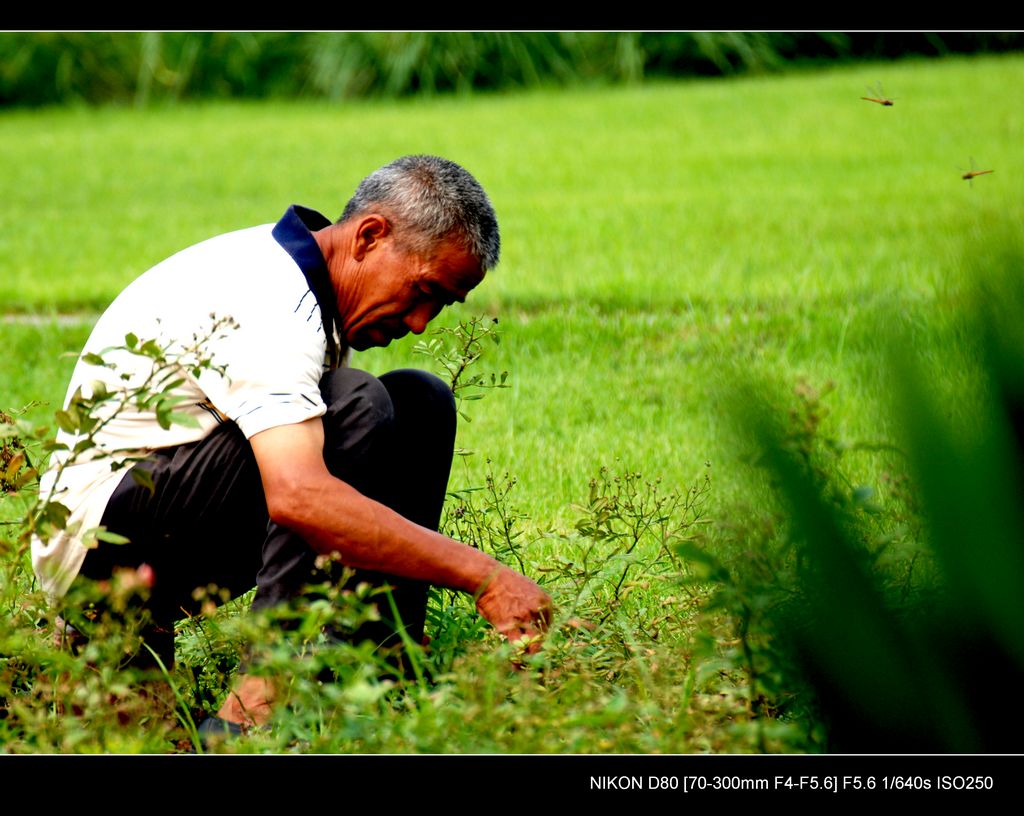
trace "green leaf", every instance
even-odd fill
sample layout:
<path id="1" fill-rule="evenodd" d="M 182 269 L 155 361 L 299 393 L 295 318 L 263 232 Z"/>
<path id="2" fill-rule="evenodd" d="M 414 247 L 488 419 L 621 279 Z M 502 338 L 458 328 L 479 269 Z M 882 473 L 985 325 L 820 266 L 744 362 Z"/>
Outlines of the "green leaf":
<path id="1" fill-rule="evenodd" d="M 19 490 L 31 482 L 37 480 L 38 476 L 38 473 L 36 469 L 31 467 L 24 470 L 14 479 L 13 484 L 16 490 Z"/>
<path id="2" fill-rule="evenodd" d="M 97 540 L 117 545 L 122 545 L 130 543 L 130 539 L 124 536 L 112 532 L 102 527 L 100 527 L 88 532 Z"/>
<path id="3" fill-rule="evenodd" d="M 78 426 L 76 419 L 72 414 L 65 410 L 60 410 L 55 413 L 55 420 L 59 428 L 65 432 L 73 434 L 77 432 Z"/>
<path id="4" fill-rule="evenodd" d="M 168 408 L 172 408 L 184 402 L 190 401 L 193 398 L 181 395 L 172 395 L 165 393 L 160 398 L 160 403 Z"/>
<path id="5" fill-rule="evenodd" d="M 154 359 L 160 359 L 163 355 L 163 351 L 157 343 L 156 340 L 151 339 L 146 341 L 139 347 L 138 352 L 143 355 L 148 356 Z"/>
<path id="6" fill-rule="evenodd" d="M 141 486 L 146 488 L 151 494 L 155 493 L 155 486 L 151 472 L 140 466 L 131 468 L 130 473 L 134 481 Z"/>
<path id="7" fill-rule="evenodd" d="M 168 417 L 171 423 L 184 427 L 199 429 L 201 426 L 197 419 L 192 415 L 181 412 L 171 412 Z"/>
<path id="8" fill-rule="evenodd" d="M 165 392 L 169 392 L 180 387 L 185 381 L 184 379 L 180 377 L 169 382 L 162 381 L 158 384 L 160 389 Z M 184 399 L 184 397 L 177 398 L 179 401 Z"/>
<path id="9" fill-rule="evenodd" d="M 137 345 L 139 341 L 138 337 L 133 333 L 130 332 L 125 335 L 125 345 L 130 349 L 134 349 Z"/>
<path id="10" fill-rule="evenodd" d="M 4 479 L 9 482 L 13 482 L 16 475 L 26 461 L 26 457 L 23 451 L 18 451 L 9 461 L 5 470 Z"/>
<path id="11" fill-rule="evenodd" d="M 64 505 L 58 502 L 50 501 L 43 504 L 39 511 L 38 519 L 40 523 L 50 525 L 58 529 L 65 529 L 71 511 Z"/>

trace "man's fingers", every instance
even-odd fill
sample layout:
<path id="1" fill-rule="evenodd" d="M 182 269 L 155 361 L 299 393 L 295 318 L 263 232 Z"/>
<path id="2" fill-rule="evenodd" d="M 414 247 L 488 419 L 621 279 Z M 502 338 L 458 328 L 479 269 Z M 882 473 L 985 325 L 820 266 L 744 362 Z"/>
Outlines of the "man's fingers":
<path id="1" fill-rule="evenodd" d="M 531 654 L 539 651 L 544 632 L 549 628 L 553 615 L 552 600 L 548 594 L 530 579 L 507 568 L 503 568 L 492 576 L 477 598 L 477 606 L 482 615 L 514 646 L 520 647 L 526 653 Z"/>
<path id="2" fill-rule="evenodd" d="M 499 630 L 509 641 L 515 642 L 528 637 L 536 636 L 538 633 L 535 627 L 527 624 L 519 623 L 515 623 L 498 628 Z"/>
<path id="3" fill-rule="evenodd" d="M 499 628 L 500 633 L 513 645 L 517 645 L 528 644 L 528 652 L 532 653 L 538 650 L 543 636 L 543 629 L 529 623 L 519 623 Z"/>
<path id="4" fill-rule="evenodd" d="M 509 642 L 517 651 L 518 656 L 535 654 L 539 652 L 541 648 L 543 640 L 542 634 L 534 629 L 530 631 L 514 633 L 510 632 L 505 634 Z M 513 657 L 513 663 L 518 669 L 523 667 L 518 657 Z"/>

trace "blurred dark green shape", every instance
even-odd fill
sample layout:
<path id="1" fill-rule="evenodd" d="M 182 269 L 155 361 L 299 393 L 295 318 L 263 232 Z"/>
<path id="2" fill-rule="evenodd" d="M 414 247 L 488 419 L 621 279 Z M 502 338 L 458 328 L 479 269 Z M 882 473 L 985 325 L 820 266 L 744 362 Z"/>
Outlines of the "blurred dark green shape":
<path id="1" fill-rule="evenodd" d="M 780 70 L 794 64 L 995 51 L 1018 50 L 1024 45 L 1024 36 L 1017 32 L 916 33 L 912 32 L 830 32 L 368 31 L 289 32 L 285 31 L 66 31 L 0 31 L 0 106 L 19 105 L 134 103 L 139 105 L 183 99 L 312 97 L 336 99 L 640 81 L 646 78 L 728 74 Z"/>
<path id="2" fill-rule="evenodd" d="M 800 560 L 796 600 L 778 609 L 773 622 L 803 679 L 811 685 L 828 732 L 827 751 L 846 753 L 1019 752 L 1024 713 L 1016 695 L 1024 680 L 1024 342 L 1020 318 L 1024 311 L 1024 283 L 1009 273 L 980 288 L 972 319 L 984 381 L 982 395 L 971 395 L 970 403 L 979 405 L 968 424 L 955 423 L 930 388 L 907 343 L 894 341 L 891 359 L 895 401 L 930 547 L 939 574 L 932 591 L 906 599 L 887 593 L 865 545 L 865 534 L 851 505 L 836 500 L 816 473 L 786 443 L 783 430 L 762 407 L 745 417 L 759 435 L 786 506 Z M 1024 269 L 1019 257 L 1005 268 Z"/>

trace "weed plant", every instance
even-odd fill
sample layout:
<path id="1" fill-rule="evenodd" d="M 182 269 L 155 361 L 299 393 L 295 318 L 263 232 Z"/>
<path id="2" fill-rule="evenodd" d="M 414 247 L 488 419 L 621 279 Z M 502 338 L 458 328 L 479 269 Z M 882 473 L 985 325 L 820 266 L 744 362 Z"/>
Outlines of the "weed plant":
<path id="1" fill-rule="evenodd" d="M 545 532 L 561 555 L 541 566 L 514 499 L 515 477 L 495 474 L 489 465 L 484 485 L 453 490 L 443 530 L 542 580 L 560 609 L 543 650 L 532 655 L 499 640 L 476 613 L 471 599 L 440 588 L 431 593 L 428 613 L 430 644 L 401 644 L 402 671 L 395 670 L 396 655 L 334 637 L 388 613 L 389 597 L 340 581 L 311 589 L 311 601 L 299 611 L 243 614 L 246 598 L 229 600 L 213 586 L 196 588 L 197 614 L 178 623 L 176 666 L 140 671 L 130 657 L 147 646 L 139 637 L 147 618 L 142 610 L 151 579 L 144 568 L 117 572 L 109 581 L 79 583 L 61 606 L 53 607 L 35 590 L 25 555 L 31 533 L 45 534 L 66 524 L 66 511 L 58 504 L 37 498 L 4 540 L 3 591 L 9 627 L 1 644 L 2 735 L 8 751 L 70 751 L 159 752 L 200 750 L 195 724 L 218 707 L 244 653 L 248 672 L 265 673 L 281 682 L 281 709 L 271 726 L 207 749 L 266 751 L 577 751 L 599 749 L 650 751 L 715 748 L 703 734 L 693 743 L 688 724 L 692 704 L 716 710 L 723 719 L 745 713 L 742 700 L 706 700 L 685 646 L 698 596 L 679 588 L 687 571 L 675 548 L 700 537 L 711 481 L 707 475 L 684 493 L 672 491 L 632 470 L 599 470 L 572 532 Z M 151 358 L 154 375 L 122 392 L 76 393 L 54 419 L 85 440 L 64 456 L 107 455 L 94 442 L 96 431 L 129 403 L 150 405 L 169 425 L 182 419 L 174 410 L 175 370 L 211 365 L 205 358 L 170 359 L 165 348 L 130 335 L 118 350 Z M 493 321 L 474 318 L 453 329 L 441 328 L 420 349 L 451 377 L 452 388 L 464 401 L 505 383 L 507 375 L 465 374 L 479 360 L 481 340 L 494 335 Z M 29 428 L 24 421 L 5 414 L 3 442 L 5 500 L 31 491 L 37 475 L 25 452 L 33 443 L 54 450 L 47 428 Z M 87 618 L 91 637 L 83 643 L 65 622 Z M 615 741 L 595 734 L 614 723 Z M 116 543 L 104 530 L 91 534 Z M 92 362 L 108 365 L 102 354 Z"/>

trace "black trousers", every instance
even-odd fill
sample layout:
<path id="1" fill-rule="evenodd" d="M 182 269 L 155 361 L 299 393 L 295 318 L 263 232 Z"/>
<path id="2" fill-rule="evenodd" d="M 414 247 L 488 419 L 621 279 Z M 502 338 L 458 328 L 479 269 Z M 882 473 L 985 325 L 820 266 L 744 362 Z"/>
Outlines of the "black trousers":
<path id="1" fill-rule="evenodd" d="M 115 568 L 149 565 L 156 576 L 147 606 L 153 619 L 143 637 L 166 665 L 173 663 L 173 623 L 184 615 L 199 612 L 193 590 L 212 584 L 237 596 L 255 587 L 254 610 L 300 600 L 304 586 L 326 579 L 316 565 L 316 554 L 298 534 L 269 520 L 261 479 L 251 447 L 235 423 L 226 422 L 201 441 L 159 450 L 134 467 L 149 470 L 155 490 L 151 490 L 127 473 L 109 500 L 101 524 L 131 541 L 124 545 L 102 544 L 87 555 L 81 574 L 90 579 L 108 579 Z M 438 378 L 416 369 L 393 371 L 378 378 L 357 369 L 342 368 L 327 373 L 320 384 L 326 406 L 324 459 L 330 472 L 367 496 L 381 502 L 416 523 L 437 530 L 451 468 L 456 426 L 455 402 L 450 388 Z M 352 580 L 390 586 L 402 625 L 415 643 L 422 639 L 428 586 L 420 582 L 362 571 Z M 385 643 L 398 640 L 388 605 L 379 603 L 382 621 L 361 628 L 351 637 Z"/>

